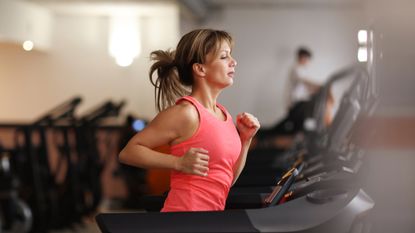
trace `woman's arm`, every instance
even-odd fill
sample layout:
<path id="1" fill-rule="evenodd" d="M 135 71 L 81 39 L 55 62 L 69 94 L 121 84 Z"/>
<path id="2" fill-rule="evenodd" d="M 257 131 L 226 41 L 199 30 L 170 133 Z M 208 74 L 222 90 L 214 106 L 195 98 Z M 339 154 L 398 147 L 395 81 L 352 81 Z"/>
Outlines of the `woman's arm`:
<path id="1" fill-rule="evenodd" d="M 234 172 L 234 177 L 232 185 L 235 184 L 245 165 L 248 151 L 250 146 L 251 141 L 243 143 L 242 142 L 242 146 L 240 154 L 238 159 L 235 165 Z"/>
<path id="2" fill-rule="evenodd" d="M 252 139 L 260 127 L 260 124 L 257 118 L 252 115 L 248 113 L 242 113 L 237 116 L 236 125 L 237 129 L 238 129 L 242 145 L 240 154 L 238 159 L 234 167 L 234 179 L 232 185 L 236 182 L 244 167 L 246 162 L 246 158 Z"/>
<path id="3" fill-rule="evenodd" d="M 119 161 L 129 165 L 144 168 L 161 168 L 174 169 L 178 171 L 204 176 L 206 176 L 209 156 L 207 151 L 201 148 L 192 148 L 181 157 L 177 157 L 172 155 L 155 151 L 154 148 L 167 144 L 171 145 L 176 144 L 191 137 L 198 127 L 199 122 L 197 110 L 188 103 L 183 103 L 169 108 L 164 111 L 159 113 L 147 127 L 142 131 L 133 136 L 127 144 L 119 154 Z"/>

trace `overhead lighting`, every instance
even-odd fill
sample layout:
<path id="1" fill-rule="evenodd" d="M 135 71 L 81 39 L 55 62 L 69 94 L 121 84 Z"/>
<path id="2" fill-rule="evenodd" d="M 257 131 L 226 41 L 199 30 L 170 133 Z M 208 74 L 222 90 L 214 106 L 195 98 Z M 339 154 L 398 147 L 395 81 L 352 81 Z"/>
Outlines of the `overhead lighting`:
<path id="1" fill-rule="evenodd" d="M 134 59 L 140 54 L 141 50 L 141 45 L 139 32 L 139 28 L 138 17 L 131 15 L 118 15 L 110 17 L 109 44 L 109 51 L 110 55 L 114 57 L 116 62 L 119 66 L 126 67 L 132 64 Z"/>
<path id="2" fill-rule="evenodd" d="M 367 30 L 359 30 L 358 33 L 357 38 L 358 36 L 358 42 L 359 46 L 357 56 L 359 62 L 367 62 L 368 60 L 368 34 Z"/>
<path id="3" fill-rule="evenodd" d="M 367 30 L 359 30 L 358 33 L 358 40 L 359 44 L 367 44 L 368 35 Z"/>
<path id="4" fill-rule="evenodd" d="M 368 58 L 368 56 L 367 47 L 360 47 L 358 50 L 358 61 L 361 62 L 367 62 Z"/>
<path id="5" fill-rule="evenodd" d="M 27 40 L 25 41 L 24 41 L 22 46 L 25 51 L 31 51 L 34 47 L 34 43 L 32 41 L 28 40 Z"/>

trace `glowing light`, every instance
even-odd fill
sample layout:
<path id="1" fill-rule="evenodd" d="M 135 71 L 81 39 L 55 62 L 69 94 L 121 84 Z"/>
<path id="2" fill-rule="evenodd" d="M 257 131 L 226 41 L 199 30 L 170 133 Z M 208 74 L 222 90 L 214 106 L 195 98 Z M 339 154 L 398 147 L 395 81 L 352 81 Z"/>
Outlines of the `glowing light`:
<path id="1" fill-rule="evenodd" d="M 145 127 L 145 122 L 142 120 L 137 119 L 136 121 L 135 119 L 132 125 L 133 129 L 137 132 L 138 132 L 144 129 Z"/>
<path id="2" fill-rule="evenodd" d="M 22 47 L 23 45 L 23 49 L 27 51 L 31 51 L 34 47 L 34 43 L 32 41 L 28 40 L 26 41 L 24 41 Z"/>
<path id="3" fill-rule="evenodd" d="M 140 37 L 138 30 L 138 19 L 134 16 L 125 15 L 123 16 L 113 16 L 110 20 L 110 30 L 109 47 L 109 51 L 110 55 L 114 57 L 118 65 L 124 67 L 131 65 L 135 57 L 137 57 L 141 51 Z"/>
<path id="4" fill-rule="evenodd" d="M 365 47 L 360 47 L 358 51 L 358 55 L 357 55 L 359 63 L 360 62 L 367 62 L 368 56 L 367 48 Z"/>
<path id="5" fill-rule="evenodd" d="M 119 66 L 124 67 L 130 66 L 133 62 L 133 58 L 127 56 L 123 57 L 125 56 L 117 56 L 119 57 L 115 57 L 116 62 Z"/>
<path id="6" fill-rule="evenodd" d="M 358 40 L 359 44 L 367 44 L 368 35 L 367 30 L 359 30 L 358 35 Z"/>

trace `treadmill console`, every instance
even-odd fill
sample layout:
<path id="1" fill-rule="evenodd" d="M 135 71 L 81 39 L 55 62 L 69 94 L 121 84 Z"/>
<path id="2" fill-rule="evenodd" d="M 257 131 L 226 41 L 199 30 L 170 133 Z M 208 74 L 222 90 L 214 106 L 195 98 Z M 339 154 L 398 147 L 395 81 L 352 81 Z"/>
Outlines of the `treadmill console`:
<path id="1" fill-rule="evenodd" d="M 281 201 L 285 194 L 289 189 L 294 182 L 296 178 L 296 177 L 299 173 L 297 169 L 298 168 L 293 168 L 286 172 L 283 176 L 279 181 L 273 190 L 264 200 L 265 207 L 277 205 Z"/>

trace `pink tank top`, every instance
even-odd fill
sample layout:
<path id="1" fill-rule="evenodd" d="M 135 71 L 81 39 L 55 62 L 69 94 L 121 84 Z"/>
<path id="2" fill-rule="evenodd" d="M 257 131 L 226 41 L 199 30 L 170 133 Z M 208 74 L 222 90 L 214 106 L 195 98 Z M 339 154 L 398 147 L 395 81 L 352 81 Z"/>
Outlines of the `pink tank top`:
<path id="1" fill-rule="evenodd" d="M 183 156 L 191 147 L 202 148 L 209 152 L 209 169 L 207 177 L 187 174 L 175 171 L 171 172 L 170 190 L 161 212 L 184 211 L 217 211 L 224 210 L 227 196 L 234 177 L 234 166 L 239 156 L 241 149 L 241 144 L 239 136 L 231 116 L 222 105 L 216 104 L 226 116 L 226 121 L 219 120 L 194 98 L 190 96 L 186 96 L 179 99 L 176 103 L 183 100 L 191 102 L 196 108 L 199 114 L 199 126 L 193 136 L 187 140 L 171 147 L 171 154 L 175 156 Z"/>

